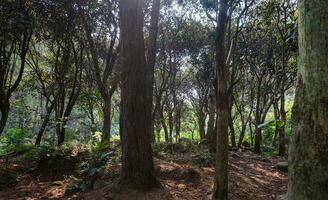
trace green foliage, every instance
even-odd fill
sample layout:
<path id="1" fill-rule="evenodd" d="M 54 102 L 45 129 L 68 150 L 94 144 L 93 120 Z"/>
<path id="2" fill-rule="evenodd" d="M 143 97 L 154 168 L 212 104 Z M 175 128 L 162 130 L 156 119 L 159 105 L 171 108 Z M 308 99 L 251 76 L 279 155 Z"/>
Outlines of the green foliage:
<path id="1" fill-rule="evenodd" d="M 215 162 L 214 156 L 208 151 L 206 150 L 207 151 L 203 151 L 194 156 L 190 162 L 192 162 L 190 163 L 194 165 L 207 166 L 213 166 Z"/>
<path id="2" fill-rule="evenodd" d="M 112 152 L 99 152 L 91 154 L 85 161 L 84 161 L 79 165 L 78 169 L 80 177 L 70 188 L 72 190 L 77 189 L 82 191 L 83 192 L 89 189 L 91 189 L 96 181 L 101 178 L 101 174 L 102 175 L 105 173 L 106 169 L 106 165 L 108 161 L 109 161 L 113 158 L 115 158 L 116 154 Z"/>
<path id="3" fill-rule="evenodd" d="M 7 129 L 6 134 L 0 137 L 0 155 L 14 152 L 19 153 L 25 152 L 27 150 L 32 146 L 30 142 L 30 136 L 32 135 L 30 131 L 25 129 L 15 128 L 11 128 L 13 129 Z"/>

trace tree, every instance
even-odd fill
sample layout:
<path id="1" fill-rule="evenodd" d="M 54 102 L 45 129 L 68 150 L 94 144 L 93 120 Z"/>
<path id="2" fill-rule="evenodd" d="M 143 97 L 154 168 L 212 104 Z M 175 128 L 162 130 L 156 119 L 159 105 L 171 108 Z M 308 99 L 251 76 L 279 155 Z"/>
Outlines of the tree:
<path id="1" fill-rule="evenodd" d="M 118 48 L 116 48 L 116 44 L 118 31 L 117 30 L 118 26 L 117 21 L 117 1 L 106 1 L 104 2 L 92 2 L 82 11 L 82 21 L 86 37 L 87 44 L 89 45 L 88 49 L 92 61 L 91 62 L 93 75 L 99 91 L 103 100 L 102 106 L 103 116 L 103 127 L 102 142 L 109 142 L 111 129 L 111 121 L 112 97 L 117 88 L 119 80 L 117 73 L 115 73 L 117 55 L 118 53 Z M 94 7 L 106 8 L 104 9 L 94 9 Z M 104 43 L 108 43 L 108 45 L 103 46 Z M 105 4 L 104 7 L 100 5 Z M 92 77 L 92 74 L 88 75 Z"/>
<path id="2" fill-rule="evenodd" d="M 299 31 L 299 52 L 298 75 L 297 88 L 292 116 L 292 123 L 293 133 L 289 155 L 289 172 L 288 195 L 288 200 L 322 200 L 327 199 L 328 195 L 327 183 L 328 177 L 328 153 L 327 149 L 328 143 L 328 131 L 327 127 L 328 119 L 328 112 L 327 108 L 328 96 L 328 72 L 327 68 L 328 62 L 328 26 L 327 22 L 328 14 L 327 10 L 328 2 L 324 0 L 312 0 L 314 1 L 299 0 L 299 17 L 298 21 Z"/>
<path id="3" fill-rule="evenodd" d="M 148 94 L 150 87 L 147 79 L 148 69 L 146 65 L 144 44 L 143 26 L 144 22 L 143 10 L 144 0 L 121 0 L 120 5 L 121 57 L 121 75 L 122 79 L 121 94 L 121 123 L 122 157 L 122 165 L 121 180 L 123 184 L 127 184 L 136 187 L 153 187 L 159 185 L 155 176 L 150 139 L 151 123 L 151 106 Z"/>
<path id="4" fill-rule="evenodd" d="M 216 56 L 217 82 L 217 139 L 216 168 L 214 184 L 213 200 L 228 200 L 228 139 L 229 111 L 229 96 L 228 92 L 229 76 L 229 69 L 227 64 L 226 66 L 225 51 L 225 47 L 226 37 L 225 39 L 228 18 L 227 14 L 229 7 L 228 0 L 221 0 L 220 2 L 218 22 L 217 21 Z"/>
<path id="5" fill-rule="evenodd" d="M 32 34 L 31 27 L 31 17 L 28 13 L 26 9 L 23 0 L 18 3 L 14 3 L 11 1 L 6 0 L 1 3 L 0 36 L 0 98 L 0 110 L 1 114 L 0 125 L 0 135 L 2 134 L 6 124 L 9 115 L 10 105 L 10 99 L 12 95 L 18 87 L 22 79 L 25 67 L 26 61 L 26 57 L 30 42 Z"/>

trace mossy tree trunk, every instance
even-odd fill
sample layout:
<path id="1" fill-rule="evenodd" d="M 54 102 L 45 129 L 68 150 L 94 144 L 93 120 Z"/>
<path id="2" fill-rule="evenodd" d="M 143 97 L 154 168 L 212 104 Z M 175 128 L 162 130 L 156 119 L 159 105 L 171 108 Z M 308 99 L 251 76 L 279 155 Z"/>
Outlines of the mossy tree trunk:
<path id="1" fill-rule="evenodd" d="M 298 83 L 293 112 L 292 122 L 293 134 L 289 156 L 289 171 L 288 200 L 326 200 L 328 197 L 328 88 L 328 10 L 328 0 L 299 0 L 299 45 L 300 53 L 298 71 Z"/>

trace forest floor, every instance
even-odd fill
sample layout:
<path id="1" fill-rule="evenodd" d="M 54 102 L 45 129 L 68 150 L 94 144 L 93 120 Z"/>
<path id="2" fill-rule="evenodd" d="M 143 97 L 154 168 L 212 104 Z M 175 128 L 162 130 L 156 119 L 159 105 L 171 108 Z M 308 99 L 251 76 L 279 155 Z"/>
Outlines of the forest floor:
<path id="1" fill-rule="evenodd" d="M 135 191 L 119 188 L 109 183 L 118 178 L 120 168 L 119 164 L 112 165 L 106 169 L 106 174 L 97 180 L 95 185 L 90 189 L 85 192 L 78 191 L 68 192 L 67 188 L 77 179 L 78 174 L 75 167 L 70 167 L 77 161 L 63 162 L 57 161 L 52 164 L 61 166 L 61 169 L 57 166 L 40 169 L 36 169 L 32 164 L 21 159 L 22 155 L 13 155 L 6 158 L 0 157 L 0 177 L 8 176 L 6 182 L 0 184 L 0 200 L 8 199 L 13 200 L 59 199 L 114 200 L 154 200 L 158 199 L 187 200 L 205 200 L 210 199 L 213 186 L 214 169 L 211 163 L 206 160 L 209 158 L 190 152 L 182 153 L 165 153 L 155 155 L 155 163 L 156 171 L 162 186 L 161 188 L 149 192 Z M 248 151 L 242 152 L 229 152 L 229 200 L 273 200 L 279 195 L 286 193 L 287 189 L 287 173 L 279 171 L 275 168 L 276 163 L 285 159 L 275 156 L 260 156 Z M 14 171 L 15 176 L 9 174 Z"/>

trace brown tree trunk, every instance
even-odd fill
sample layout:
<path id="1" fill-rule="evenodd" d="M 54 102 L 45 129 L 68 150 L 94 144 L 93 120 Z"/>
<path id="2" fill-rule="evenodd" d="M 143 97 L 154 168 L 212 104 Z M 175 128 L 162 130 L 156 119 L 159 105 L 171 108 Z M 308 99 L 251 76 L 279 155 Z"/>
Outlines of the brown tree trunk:
<path id="1" fill-rule="evenodd" d="M 101 140 L 101 142 L 110 142 L 111 123 L 111 97 L 109 97 L 104 101 L 103 112 L 104 115 L 103 120 L 103 134 Z"/>
<path id="2" fill-rule="evenodd" d="M 256 127 L 255 131 L 254 152 L 258 154 L 262 153 L 261 152 L 261 148 L 262 136 L 262 129 L 257 127 Z"/>
<path id="3" fill-rule="evenodd" d="M 245 135 L 245 134 L 247 123 L 244 123 L 243 121 L 242 126 L 238 142 L 238 148 L 240 148 L 244 139 Z"/>
<path id="4" fill-rule="evenodd" d="M 206 139 L 206 135 L 205 126 L 206 123 L 205 122 L 206 118 L 204 114 L 202 113 L 200 113 L 198 117 L 198 124 L 199 128 L 200 140 L 202 140 Z"/>
<path id="5" fill-rule="evenodd" d="M 149 87 L 149 91 L 148 98 L 152 107 L 152 111 L 153 109 L 153 93 L 154 87 L 153 89 L 154 83 L 154 70 L 156 59 L 157 47 L 156 42 L 157 44 L 158 29 L 159 13 L 160 15 L 161 0 L 153 0 L 153 2 L 151 14 L 151 19 L 150 26 L 149 39 L 147 49 L 147 80 L 149 81 L 148 85 Z M 150 138 L 152 142 L 155 142 L 154 128 L 155 122 L 154 124 L 155 119 L 155 115 L 152 115 L 151 124 L 151 134 Z"/>
<path id="6" fill-rule="evenodd" d="M 233 120 L 231 114 L 231 110 L 230 108 L 229 115 L 229 122 L 230 138 L 231 146 L 234 147 L 236 147 L 236 140 L 234 127 Z"/>
<path id="7" fill-rule="evenodd" d="M 146 81 L 148 72 L 145 59 L 143 25 L 143 17 L 144 0 L 121 0 L 120 5 L 121 57 L 121 75 L 122 79 L 121 90 L 122 112 L 121 118 L 122 150 L 122 154 L 121 183 L 135 187 L 139 187 L 146 188 L 158 186 L 158 182 L 155 175 L 150 139 L 151 123 L 151 117 L 152 107 L 149 98 L 149 81 Z"/>
<path id="8" fill-rule="evenodd" d="M 60 128 L 60 130 L 57 135 L 58 143 L 57 144 L 60 148 L 61 144 L 62 146 L 65 140 L 65 131 L 66 131 L 64 127 Z"/>
<path id="9" fill-rule="evenodd" d="M 276 143 L 277 137 L 279 133 L 279 128 L 277 123 L 276 122 L 275 125 L 275 130 L 274 134 L 272 138 L 271 146 L 275 148 L 276 148 Z M 278 106 L 276 101 L 273 105 L 274 109 L 274 118 L 276 121 L 277 122 L 279 119 Z"/>
<path id="10" fill-rule="evenodd" d="M 52 102 L 49 107 L 47 107 L 45 118 L 44 118 L 40 129 L 37 136 L 35 143 L 36 146 L 40 145 L 42 137 L 43 137 L 44 133 L 45 130 L 50 120 L 51 114 L 54 108 L 55 104 L 56 103 Z"/>
<path id="11" fill-rule="evenodd" d="M 7 107 L 6 105 L 1 109 L 1 113 L 0 126 L 0 134 L 1 136 L 6 125 L 7 119 L 8 121 L 9 113 L 9 103 Z"/>
<path id="12" fill-rule="evenodd" d="M 292 127 L 293 133 L 289 152 L 288 189 L 288 200 L 326 200 L 328 196 L 328 130 L 327 126 L 328 122 L 328 69 L 328 14 L 327 10 L 328 4 L 328 0 L 314 0 L 310 1 L 304 0 L 299 0 L 299 16 L 298 20 L 299 32 L 299 48 L 298 81 L 292 117 Z"/>
<path id="13" fill-rule="evenodd" d="M 217 44 L 216 50 L 217 72 L 217 142 L 216 165 L 213 196 L 212 199 L 215 200 L 228 200 L 228 137 L 229 115 L 229 94 L 228 90 L 229 76 L 229 69 L 225 62 L 225 36 L 227 27 L 226 26 L 228 18 L 227 14 L 228 8 L 228 0 L 221 0 L 220 3 L 219 14 L 217 26 L 217 36 L 216 40 Z"/>
<path id="14" fill-rule="evenodd" d="M 283 88 L 281 92 L 281 102 L 280 113 L 281 119 L 283 123 L 283 125 L 278 129 L 279 137 L 279 154 L 280 156 L 284 156 L 286 154 L 285 137 L 285 129 L 286 119 L 285 102 L 285 93 Z"/>

